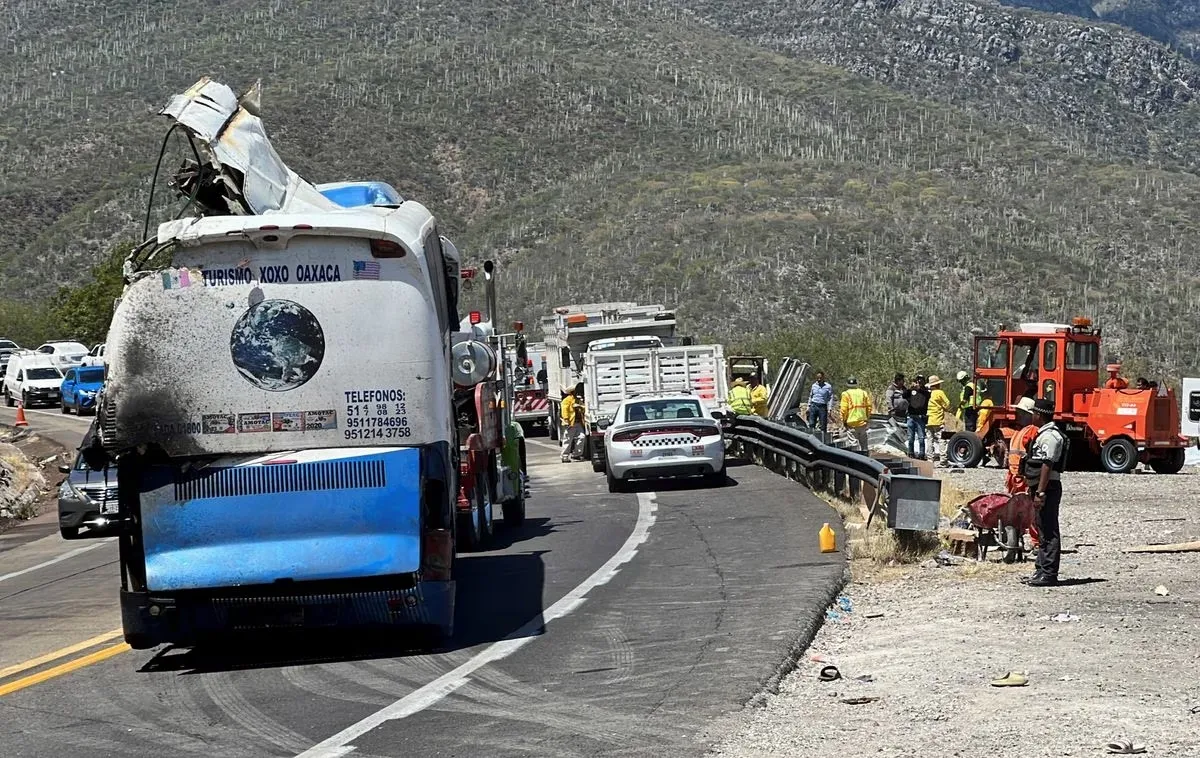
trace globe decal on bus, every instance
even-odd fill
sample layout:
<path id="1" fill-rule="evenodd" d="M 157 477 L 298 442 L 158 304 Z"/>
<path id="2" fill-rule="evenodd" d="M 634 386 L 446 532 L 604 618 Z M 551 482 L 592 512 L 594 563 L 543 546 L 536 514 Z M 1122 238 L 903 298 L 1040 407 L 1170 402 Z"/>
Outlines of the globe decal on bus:
<path id="1" fill-rule="evenodd" d="M 278 392 L 293 390 L 308 382 L 319 370 L 325 353 L 325 341 L 323 331 L 315 316 L 305 307 L 293 301 L 280 299 L 270 299 L 251 306 L 238 320 L 233 329 L 230 343 L 232 359 L 240 374 L 250 383 L 263 390 Z"/>

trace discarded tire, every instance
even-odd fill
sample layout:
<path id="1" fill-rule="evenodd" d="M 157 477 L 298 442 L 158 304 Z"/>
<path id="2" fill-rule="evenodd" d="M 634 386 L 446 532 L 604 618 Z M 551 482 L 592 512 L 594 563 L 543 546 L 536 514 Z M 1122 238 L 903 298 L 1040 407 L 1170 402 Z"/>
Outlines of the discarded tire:
<path id="1" fill-rule="evenodd" d="M 951 437 L 947 444 L 947 459 L 951 465 L 969 468 L 977 467 L 984 456 L 984 446 L 978 436 L 970 432 L 958 432 Z"/>

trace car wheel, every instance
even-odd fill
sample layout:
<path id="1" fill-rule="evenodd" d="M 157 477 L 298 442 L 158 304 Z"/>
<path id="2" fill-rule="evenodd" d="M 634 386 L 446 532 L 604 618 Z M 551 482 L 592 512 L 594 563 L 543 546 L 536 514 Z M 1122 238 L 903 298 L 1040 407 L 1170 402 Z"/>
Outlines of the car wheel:
<path id="1" fill-rule="evenodd" d="M 1125 474 L 1136 468 L 1138 461 L 1137 450 L 1131 441 L 1125 438 L 1114 438 L 1105 443 L 1101 450 L 1101 462 L 1106 472 L 1117 474 Z"/>
<path id="2" fill-rule="evenodd" d="M 592 470 L 596 473 L 604 473 L 606 470 L 606 466 L 605 459 L 595 456 L 591 457 Z"/>
<path id="3" fill-rule="evenodd" d="M 725 485 L 727 478 L 727 471 L 725 466 L 723 465 L 719 471 L 705 475 L 704 479 L 706 484 L 712 487 L 719 487 Z"/>
<path id="4" fill-rule="evenodd" d="M 78 539 L 79 531 L 79 527 L 60 527 L 60 534 L 63 539 L 70 540 Z"/>
<path id="5" fill-rule="evenodd" d="M 14 407 L 15 403 L 10 392 L 6 388 L 5 393 L 5 401 L 7 407 Z"/>
<path id="6" fill-rule="evenodd" d="M 610 493 L 618 493 L 624 491 L 624 482 L 615 476 L 611 471 L 606 469 L 607 488 Z"/>
<path id="7" fill-rule="evenodd" d="M 31 407 L 30 406 L 27 392 L 22 392 L 21 403 L 22 407 L 27 409 Z"/>
<path id="8" fill-rule="evenodd" d="M 61 412 L 63 414 L 68 414 L 69 412 L 68 406 L 67 406 L 65 398 L 60 398 Z"/>

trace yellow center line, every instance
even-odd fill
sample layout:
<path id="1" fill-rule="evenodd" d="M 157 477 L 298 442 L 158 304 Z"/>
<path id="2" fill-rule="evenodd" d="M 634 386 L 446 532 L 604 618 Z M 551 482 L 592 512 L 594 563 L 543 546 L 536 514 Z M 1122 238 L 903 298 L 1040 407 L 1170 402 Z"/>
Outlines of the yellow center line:
<path id="1" fill-rule="evenodd" d="M 131 649 L 127 643 L 122 642 L 40 672 L 35 673 L 4 685 L 0 685 L 0 697 L 57 677 L 107 659 Z"/>
<path id="2" fill-rule="evenodd" d="M 0 680 L 12 675 L 50 662 L 66 656 L 112 640 L 122 635 L 122 629 L 117 629 L 26 661 L 0 670 Z"/>

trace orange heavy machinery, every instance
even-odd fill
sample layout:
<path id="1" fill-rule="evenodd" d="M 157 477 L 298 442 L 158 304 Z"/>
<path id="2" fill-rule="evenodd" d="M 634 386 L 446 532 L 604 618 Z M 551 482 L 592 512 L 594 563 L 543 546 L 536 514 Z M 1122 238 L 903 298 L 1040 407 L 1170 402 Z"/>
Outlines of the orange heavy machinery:
<path id="1" fill-rule="evenodd" d="M 1021 324 L 1017 330 L 1002 330 L 993 335 L 974 338 L 974 381 L 994 407 L 985 423 L 974 432 L 958 432 L 949 439 L 947 458 L 951 465 L 975 467 L 988 455 L 1003 463 L 1009 441 L 1018 428 L 1014 406 L 1024 396 L 1050 399 L 1055 405 L 1055 418 L 1071 440 L 1069 468 L 1075 470 L 1101 469 L 1113 473 L 1129 473 L 1142 461 L 1158 473 L 1174 474 L 1184 466 L 1185 440 L 1180 435 L 1180 407 L 1172 391 L 1164 387 L 1142 390 L 1133 388 L 1107 389 L 1099 385 L 1101 330 L 1085 318 L 1075 318 L 1071 324 L 1035 323 Z"/>

